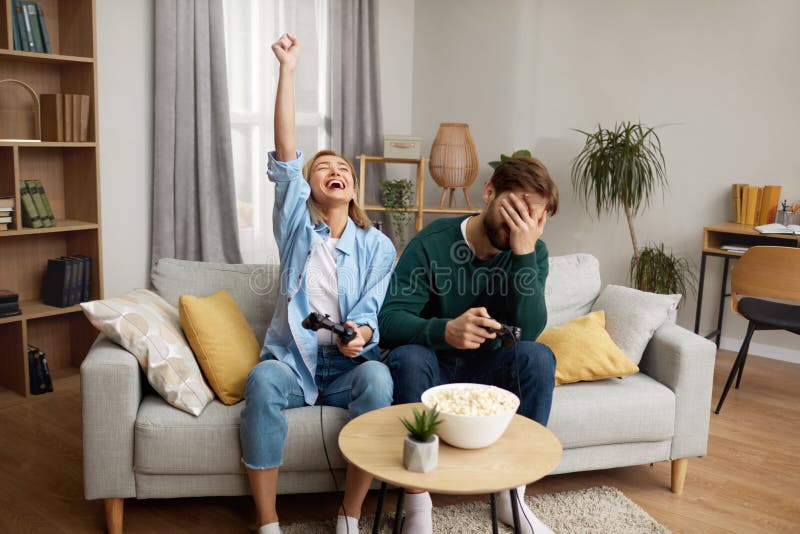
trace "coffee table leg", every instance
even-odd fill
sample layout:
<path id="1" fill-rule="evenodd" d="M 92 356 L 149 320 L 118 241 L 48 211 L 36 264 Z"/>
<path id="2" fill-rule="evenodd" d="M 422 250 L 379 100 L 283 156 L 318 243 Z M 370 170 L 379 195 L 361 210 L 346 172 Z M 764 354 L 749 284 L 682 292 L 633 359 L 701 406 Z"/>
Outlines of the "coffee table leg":
<path id="1" fill-rule="evenodd" d="M 511 488 L 513 489 L 509 490 L 512 508 L 513 519 L 514 523 L 514 533 L 521 533 L 519 513 L 517 502 L 518 496 L 515 488 Z"/>
<path id="2" fill-rule="evenodd" d="M 383 503 L 385 495 L 387 489 L 387 485 L 386 481 L 381 483 L 380 491 L 376 508 L 372 532 L 375 534 L 379 534 L 381 520 L 382 518 L 382 511 Z"/>
<path id="3" fill-rule="evenodd" d="M 400 492 L 397 501 L 395 520 L 393 532 L 395 534 L 400 534 L 401 530 L 403 511 L 404 500 L 405 492 L 404 488 L 400 488 Z"/>
<path id="4" fill-rule="evenodd" d="M 498 534 L 498 528 L 496 508 L 496 497 L 493 492 L 490 496 L 490 502 L 492 525 L 492 534 Z"/>

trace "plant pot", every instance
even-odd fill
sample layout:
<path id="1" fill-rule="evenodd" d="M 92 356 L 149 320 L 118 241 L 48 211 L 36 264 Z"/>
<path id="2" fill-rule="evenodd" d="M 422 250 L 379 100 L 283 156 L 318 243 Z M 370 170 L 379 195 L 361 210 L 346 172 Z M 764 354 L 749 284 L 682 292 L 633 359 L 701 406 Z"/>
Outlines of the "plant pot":
<path id="1" fill-rule="evenodd" d="M 436 468 L 438 464 L 438 459 L 439 439 L 437 435 L 433 435 L 428 442 L 420 442 L 414 439 L 411 435 L 407 435 L 404 440 L 403 455 L 403 464 L 406 469 L 410 471 L 426 473 Z"/>

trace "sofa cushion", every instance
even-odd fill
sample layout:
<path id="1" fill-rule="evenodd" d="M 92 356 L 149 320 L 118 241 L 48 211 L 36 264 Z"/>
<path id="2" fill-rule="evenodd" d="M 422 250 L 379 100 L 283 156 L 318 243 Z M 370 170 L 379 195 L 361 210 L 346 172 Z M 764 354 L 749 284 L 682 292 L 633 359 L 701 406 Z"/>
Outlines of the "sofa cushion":
<path id="1" fill-rule="evenodd" d="M 197 418 L 174 409 L 157 396 L 150 394 L 144 398 L 139 409 L 135 425 L 135 443 L 134 464 L 136 473 L 187 475 L 243 473 L 239 435 L 240 415 L 245 403 L 227 406 L 215 398 Z M 281 469 L 287 471 L 328 470 L 320 432 L 320 406 L 287 409 L 288 432 L 284 449 L 284 463 Z M 325 406 L 323 412 L 323 423 L 327 448 L 333 468 L 344 468 L 345 463 L 338 448 L 338 434 L 350 417 L 346 409 Z"/>
<path id="2" fill-rule="evenodd" d="M 146 289 L 138 289 L 118 297 L 82 303 L 83 311 L 93 326 L 134 356 L 145 373 L 151 386 L 172 405 L 191 414 L 198 415 L 213 398 L 213 393 L 206 383 L 192 351 L 182 332 L 177 310 L 158 295 Z"/>
<path id="3" fill-rule="evenodd" d="M 561 325 L 589 312 L 593 303 L 599 294 L 601 282 L 598 259 L 589 254 L 580 253 L 549 258 L 549 272 L 545 288 L 545 298 L 548 315 L 546 327 Z"/>
<path id="4" fill-rule="evenodd" d="M 190 345 L 202 370 L 212 389 L 224 404 L 235 404 L 243 399 L 247 377 L 250 371 L 259 361 L 261 347 L 245 318 L 227 290 L 220 290 L 207 297 L 198 297 L 190 295 L 181 295 L 179 302 L 179 311 L 181 323 Z"/>
<path id="5" fill-rule="evenodd" d="M 200 262 L 172 259 L 160 259 L 151 271 L 151 282 L 156 292 L 173 305 L 177 306 L 180 295 L 187 294 L 198 296 L 206 296 L 222 289 L 228 290 L 246 318 L 259 342 L 263 343 L 266 331 L 273 314 L 275 301 L 279 291 L 279 267 L 275 265 L 227 264 Z"/>
<path id="6" fill-rule="evenodd" d="M 634 442 L 661 441 L 671 439 L 674 433 L 675 417 L 675 396 L 671 390 L 643 373 L 638 373 L 622 379 L 614 378 L 596 382 L 583 382 L 565 385 L 555 389 L 548 428 L 556 434 L 565 449 L 579 447 Z"/>
<path id="7" fill-rule="evenodd" d="M 617 285 L 609 285 L 602 291 L 592 307 L 592 311 L 604 310 L 606 314 L 606 328 L 614 342 L 621 348 L 634 364 L 639 364 L 645 349 L 656 330 L 670 319 L 670 311 L 675 310 L 681 298 L 680 294 L 667 295 L 652 293 Z"/>
<path id="8" fill-rule="evenodd" d="M 639 371 L 638 367 L 632 363 L 611 338 L 605 328 L 605 317 L 603 311 L 597 311 L 577 318 L 566 324 L 547 328 L 536 340 L 550 347 L 556 358 L 555 386 L 582 381 L 593 381 L 616 377 L 628 376 Z"/>

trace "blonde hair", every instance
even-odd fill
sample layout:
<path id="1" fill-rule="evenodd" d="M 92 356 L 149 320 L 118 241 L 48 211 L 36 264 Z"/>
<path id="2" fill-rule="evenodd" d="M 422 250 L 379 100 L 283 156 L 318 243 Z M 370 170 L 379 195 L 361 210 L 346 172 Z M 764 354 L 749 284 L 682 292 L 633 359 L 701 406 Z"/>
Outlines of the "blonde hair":
<path id="1" fill-rule="evenodd" d="M 303 170 L 303 174 L 306 181 L 310 183 L 311 172 L 316 161 L 323 156 L 334 156 L 343 160 L 348 166 L 354 181 L 354 191 L 357 196 L 359 184 L 353 164 L 345 157 L 331 150 L 322 150 L 313 155 L 304 166 Z M 362 208 L 360 208 L 356 202 L 355 198 L 350 200 L 348 207 L 348 214 L 355 224 L 363 229 L 367 229 L 372 226 L 372 223 Z M 312 220 L 315 225 L 326 221 L 317 201 L 316 203 L 311 194 L 307 200 L 307 204 Z"/>

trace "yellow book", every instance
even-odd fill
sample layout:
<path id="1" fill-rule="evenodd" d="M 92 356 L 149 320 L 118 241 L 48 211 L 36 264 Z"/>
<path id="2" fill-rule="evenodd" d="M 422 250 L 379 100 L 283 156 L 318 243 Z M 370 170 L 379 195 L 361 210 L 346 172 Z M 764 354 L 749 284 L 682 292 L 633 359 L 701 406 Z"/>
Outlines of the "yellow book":
<path id="1" fill-rule="evenodd" d="M 742 202 L 743 188 L 748 184 L 735 183 L 737 184 L 732 184 L 732 200 L 733 218 L 735 223 L 742 223 Z"/>
<path id="2" fill-rule="evenodd" d="M 760 215 L 757 224 L 762 225 L 773 223 L 775 220 L 775 216 L 780 199 L 781 191 L 781 186 L 772 185 L 764 186 L 764 192 L 762 196 Z"/>
<path id="3" fill-rule="evenodd" d="M 754 219 L 752 223 L 753 225 L 757 225 L 760 218 L 761 209 L 761 205 L 762 201 L 764 188 L 762 187 L 758 187 L 756 195 Z"/>
<path id="4" fill-rule="evenodd" d="M 748 225 L 755 225 L 755 218 L 756 202 L 758 187 L 749 185 L 744 188 L 744 195 L 743 218 L 742 223 Z"/>

